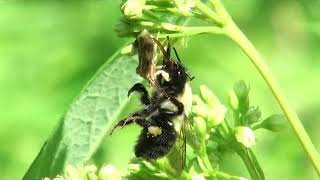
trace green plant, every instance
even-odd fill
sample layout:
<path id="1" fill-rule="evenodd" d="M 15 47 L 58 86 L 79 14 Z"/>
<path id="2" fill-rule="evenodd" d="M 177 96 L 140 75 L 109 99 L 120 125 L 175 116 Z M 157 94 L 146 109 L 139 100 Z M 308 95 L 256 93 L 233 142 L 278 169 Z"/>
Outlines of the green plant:
<path id="1" fill-rule="evenodd" d="M 123 54 L 119 52 L 115 53 L 92 79 L 71 106 L 52 135 L 45 144 L 38 156 L 23 179 L 40 179 L 46 176 L 52 177 L 62 173 L 68 164 L 76 165 L 85 163 L 97 148 L 106 132 L 110 131 L 110 126 L 116 121 L 121 110 L 127 102 L 125 88 L 141 79 L 131 73 L 136 66 L 136 57 Z M 120 36 L 133 36 L 144 29 L 148 29 L 152 34 L 157 34 L 160 39 L 168 35 L 176 40 L 186 37 L 204 33 L 225 35 L 234 41 L 240 47 L 253 63 L 272 91 L 289 122 L 319 175 L 320 173 L 320 165 L 317 153 L 313 145 L 295 113 L 290 106 L 257 50 L 236 25 L 219 0 L 209 0 L 207 4 L 199 0 L 177 0 L 173 1 L 165 0 L 129 0 L 124 2 L 122 8 L 124 15 L 124 19 L 117 29 Z M 259 121 L 260 113 L 258 108 L 251 108 L 246 98 L 246 87 L 240 82 L 240 89 L 230 93 L 230 101 L 234 116 L 234 128 L 226 124 L 215 132 L 224 133 L 220 138 L 225 140 L 221 144 L 228 142 L 226 146 L 236 152 L 244 162 L 253 179 L 263 179 L 263 173 L 252 152 L 245 147 L 250 145 L 245 141 L 230 135 L 249 133 L 248 128 L 235 128 L 249 126 L 253 129 L 264 127 L 269 129 L 276 130 L 273 125 L 277 118 L 273 116 L 263 121 Z M 203 162 L 203 167 L 199 164 L 208 177 L 225 176 L 231 179 L 239 178 L 225 174 L 212 167 L 212 163 L 207 156 L 206 149 L 203 145 L 205 136 L 209 128 L 201 128 L 202 119 L 207 119 L 205 127 L 209 123 L 207 115 L 196 112 L 194 120 L 197 134 L 202 146 L 196 154 Z M 184 25 L 190 18 L 197 19 L 209 25 L 189 27 Z M 188 173 L 182 173 L 182 177 L 188 177 Z M 116 80 L 119 84 L 110 87 Z M 200 129 L 206 129 L 205 133 Z M 239 147 L 239 142 L 243 143 Z"/>

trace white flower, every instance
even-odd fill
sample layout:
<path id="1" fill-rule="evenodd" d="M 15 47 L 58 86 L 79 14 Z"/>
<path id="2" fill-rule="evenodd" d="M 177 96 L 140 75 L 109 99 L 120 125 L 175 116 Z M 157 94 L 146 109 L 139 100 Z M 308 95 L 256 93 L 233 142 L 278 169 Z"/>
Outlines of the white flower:
<path id="1" fill-rule="evenodd" d="M 104 180 L 122 180 L 121 174 L 120 173 L 113 165 L 109 164 L 105 166 L 101 168 L 101 169 L 99 173 L 99 179 Z"/>
<path id="2" fill-rule="evenodd" d="M 195 175 L 193 175 L 191 179 L 192 180 L 206 180 L 204 176 L 199 174 Z"/>
<path id="3" fill-rule="evenodd" d="M 250 180 L 244 177 L 239 177 L 239 180 Z"/>
<path id="4" fill-rule="evenodd" d="M 235 136 L 238 142 L 242 144 L 246 147 L 249 148 L 253 146 L 254 144 L 255 146 L 255 136 L 253 130 L 248 127 L 240 126 L 238 127 L 236 127 L 235 132 Z"/>

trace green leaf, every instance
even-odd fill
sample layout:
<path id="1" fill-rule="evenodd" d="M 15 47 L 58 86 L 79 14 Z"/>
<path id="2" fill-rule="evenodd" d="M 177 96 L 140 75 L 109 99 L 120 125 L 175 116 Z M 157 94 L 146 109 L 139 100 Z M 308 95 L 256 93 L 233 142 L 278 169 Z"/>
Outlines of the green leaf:
<path id="1" fill-rule="evenodd" d="M 127 91 L 133 83 L 142 80 L 134 73 L 137 66 L 137 56 L 127 56 L 121 55 L 118 51 L 108 60 L 84 88 L 80 93 L 80 95 L 76 98 L 59 123 L 57 128 L 45 143 L 37 157 L 23 178 L 23 180 L 39 180 L 45 177 L 54 177 L 59 174 L 63 174 L 64 168 L 68 165 L 82 165 L 90 158 L 100 144 L 105 134 L 109 131 L 128 101 L 127 95 Z"/>

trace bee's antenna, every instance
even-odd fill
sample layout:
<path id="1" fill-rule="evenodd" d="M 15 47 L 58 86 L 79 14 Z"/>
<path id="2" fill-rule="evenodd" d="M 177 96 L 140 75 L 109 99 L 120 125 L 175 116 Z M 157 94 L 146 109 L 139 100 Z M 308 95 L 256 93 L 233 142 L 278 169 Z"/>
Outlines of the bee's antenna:
<path id="1" fill-rule="evenodd" d="M 152 38 L 155 43 L 157 44 L 161 51 L 163 55 L 163 60 L 164 62 L 162 63 L 166 64 L 170 61 L 170 57 L 168 53 L 164 48 L 163 46 L 157 39 L 153 38 Z"/>
<path id="2" fill-rule="evenodd" d="M 186 73 L 186 74 L 190 81 L 191 81 L 196 77 L 194 76 L 190 77 L 188 73 Z"/>
<path id="3" fill-rule="evenodd" d="M 177 58 L 180 63 L 181 63 L 181 61 L 175 48 L 173 46 L 173 49 Z"/>

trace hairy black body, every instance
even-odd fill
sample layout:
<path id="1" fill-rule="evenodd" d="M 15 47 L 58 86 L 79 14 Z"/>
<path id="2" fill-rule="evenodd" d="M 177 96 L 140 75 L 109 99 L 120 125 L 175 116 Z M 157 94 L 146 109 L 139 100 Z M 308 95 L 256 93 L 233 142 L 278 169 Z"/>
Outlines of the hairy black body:
<path id="1" fill-rule="evenodd" d="M 156 74 L 154 89 L 150 98 L 145 87 L 140 83 L 135 84 L 128 92 L 128 97 L 133 92 L 138 92 L 141 94 L 140 101 L 145 106 L 139 111 L 134 113 L 129 117 L 120 121 L 114 128 L 119 127 L 123 127 L 130 124 L 135 123 L 143 128 L 135 146 L 135 153 L 136 157 L 141 157 L 147 160 L 157 159 L 164 156 L 169 153 L 169 152 L 175 143 L 177 139 L 178 134 L 175 129 L 173 119 L 178 116 L 183 115 L 184 111 L 184 105 L 178 100 L 179 96 L 183 94 L 188 78 L 191 79 L 188 75 L 185 68 L 181 63 L 175 50 L 178 60 L 170 59 L 170 44 L 166 51 L 161 43 L 154 39 L 153 39 L 163 53 L 163 64 Z M 175 107 L 164 107 L 165 103 L 173 105 Z"/>

